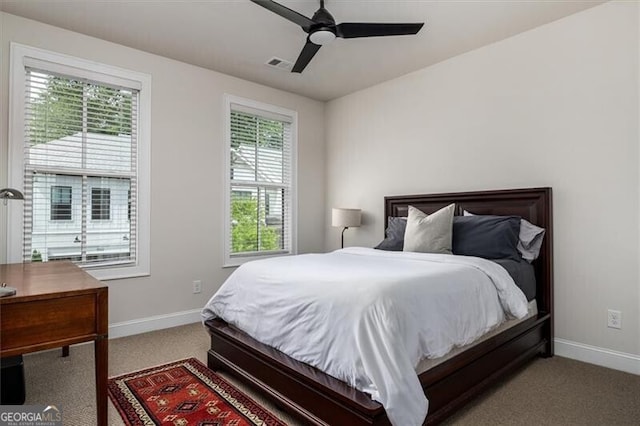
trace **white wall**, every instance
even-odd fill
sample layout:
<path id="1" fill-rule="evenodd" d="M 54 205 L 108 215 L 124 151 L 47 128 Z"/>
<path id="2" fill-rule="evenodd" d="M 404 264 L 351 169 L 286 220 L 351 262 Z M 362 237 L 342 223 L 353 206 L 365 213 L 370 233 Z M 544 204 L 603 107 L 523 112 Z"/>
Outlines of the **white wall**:
<path id="1" fill-rule="evenodd" d="M 321 251 L 323 246 L 325 148 L 324 143 L 324 103 L 204 69 L 0 12 L 0 188 L 7 183 L 9 55 L 9 45 L 12 41 L 132 70 L 152 75 L 151 172 L 151 277 L 109 281 L 110 301 L 110 324 L 201 308 L 233 269 L 222 269 L 223 207 L 223 94 L 228 93 L 298 111 L 298 185 L 298 248 L 300 252 Z M 0 262 L 6 259 L 5 209 L 0 206 Z M 191 291 L 191 281 L 201 279 L 204 290 L 196 296 Z"/>
<path id="2" fill-rule="evenodd" d="M 419 71 L 333 101 L 326 105 L 327 171 L 327 202 L 330 206 L 359 207 L 365 213 L 363 226 L 345 232 L 346 244 L 372 246 L 383 238 L 383 196 L 388 195 L 547 186 L 553 187 L 555 268 L 555 321 L 557 338 L 631 354 L 640 354 L 639 278 L 638 274 L 639 236 L 638 61 L 638 6 L 636 2 L 608 3 L 457 57 Z M 606 328 L 608 308 L 623 311 L 623 330 Z M 327 219 L 327 249 L 339 247 L 339 230 L 330 227 Z"/>

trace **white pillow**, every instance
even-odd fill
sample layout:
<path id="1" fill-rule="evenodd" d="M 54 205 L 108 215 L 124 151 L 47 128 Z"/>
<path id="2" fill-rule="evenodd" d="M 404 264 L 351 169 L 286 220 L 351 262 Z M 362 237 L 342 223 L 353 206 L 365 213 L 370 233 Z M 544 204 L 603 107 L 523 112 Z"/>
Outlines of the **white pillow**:
<path id="1" fill-rule="evenodd" d="M 530 263 L 538 257 L 542 244 L 545 233 L 545 229 L 537 226 L 531 223 L 525 219 L 521 218 L 518 245 L 517 243 L 517 248 L 523 258 Z M 463 216 L 474 216 L 474 214 L 463 209 Z"/>
<path id="2" fill-rule="evenodd" d="M 408 211 L 407 226 L 405 231 L 403 251 L 451 254 L 452 250 L 452 240 L 453 220 L 455 204 L 451 204 L 429 215 L 412 206 L 408 206 Z"/>

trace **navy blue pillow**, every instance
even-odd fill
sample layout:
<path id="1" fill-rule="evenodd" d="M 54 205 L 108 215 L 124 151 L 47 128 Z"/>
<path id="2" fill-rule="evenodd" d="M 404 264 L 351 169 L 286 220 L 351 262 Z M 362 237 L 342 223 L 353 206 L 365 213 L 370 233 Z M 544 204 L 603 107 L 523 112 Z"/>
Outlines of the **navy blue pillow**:
<path id="1" fill-rule="evenodd" d="M 488 259 L 506 259 L 521 260 L 520 254 L 517 249 L 520 227 L 520 218 L 512 216 L 499 216 L 484 215 L 480 216 L 455 216 L 453 222 L 452 254 L 481 257 Z"/>
<path id="2" fill-rule="evenodd" d="M 385 233 L 385 239 L 374 248 L 377 249 L 391 251 L 403 251 L 404 241 L 404 236 L 407 224 L 407 219 L 398 217 L 388 217 L 388 224 Z"/>

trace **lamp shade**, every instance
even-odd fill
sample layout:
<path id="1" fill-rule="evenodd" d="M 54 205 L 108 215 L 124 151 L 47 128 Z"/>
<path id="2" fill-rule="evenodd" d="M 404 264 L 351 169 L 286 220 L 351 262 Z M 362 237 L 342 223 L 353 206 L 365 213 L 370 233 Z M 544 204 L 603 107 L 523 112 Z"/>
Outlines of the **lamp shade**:
<path id="1" fill-rule="evenodd" d="M 359 227 L 361 223 L 361 209 L 336 208 L 332 208 L 332 226 L 337 227 Z"/>
<path id="2" fill-rule="evenodd" d="M 24 199 L 24 197 L 22 193 L 18 190 L 11 188 L 2 188 L 4 189 L 0 189 L 0 199 L 6 199 L 4 200 L 10 199 L 8 200 L 15 199 L 20 200 Z"/>

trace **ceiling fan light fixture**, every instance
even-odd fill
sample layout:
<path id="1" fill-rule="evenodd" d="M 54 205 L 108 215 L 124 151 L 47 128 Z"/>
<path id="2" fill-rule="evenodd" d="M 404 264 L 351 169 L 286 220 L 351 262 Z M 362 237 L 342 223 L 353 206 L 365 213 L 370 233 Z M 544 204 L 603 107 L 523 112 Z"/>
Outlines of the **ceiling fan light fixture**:
<path id="1" fill-rule="evenodd" d="M 309 38 L 311 42 L 317 45 L 321 46 L 329 43 L 335 40 L 336 36 L 334 32 L 327 28 L 322 28 L 310 34 Z"/>

